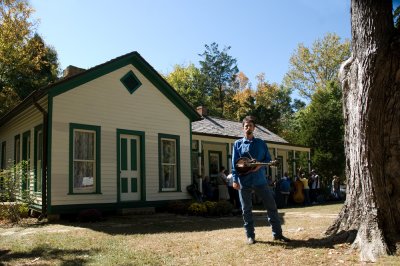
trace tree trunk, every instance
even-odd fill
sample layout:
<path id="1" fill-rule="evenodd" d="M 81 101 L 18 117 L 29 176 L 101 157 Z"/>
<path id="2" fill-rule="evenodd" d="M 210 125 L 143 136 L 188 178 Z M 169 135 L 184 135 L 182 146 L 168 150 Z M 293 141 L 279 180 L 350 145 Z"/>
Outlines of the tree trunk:
<path id="1" fill-rule="evenodd" d="M 345 203 L 337 219 L 330 227 L 326 233 L 330 235 L 346 232 L 354 239 L 353 246 L 359 249 L 361 261 L 376 261 L 379 256 L 393 253 L 400 233 L 400 82 L 400 41 L 398 32 L 394 29 L 392 13 L 392 4 L 390 0 L 377 1 L 373 0 L 352 0 L 351 6 L 352 38 L 352 55 L 350 59 L 343 63 L 340 72 L 340 79 L 342 83 L 344 105 L 347 194 Z"/>

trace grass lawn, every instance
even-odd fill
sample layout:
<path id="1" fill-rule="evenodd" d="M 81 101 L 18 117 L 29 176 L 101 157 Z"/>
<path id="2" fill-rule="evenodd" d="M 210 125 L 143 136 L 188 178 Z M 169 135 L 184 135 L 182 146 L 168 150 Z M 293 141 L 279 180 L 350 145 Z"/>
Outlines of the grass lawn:
<path id="1" fill-rule="evenodd" d="M 272 241 L 271 228 L 266 226 L 265 213 L 261 211 L 256 211 L 256 245 L 246 245 L 241 216 L 214 218 L 183 216 L 165 213 L 142 215 L 108 217 L 105 222 L 83 223 L 61 221 L 57 223 L 39 223 L 31 219 L 18 226 L 0 225 L 0 265 L 251 265 L 318 265 L 322 264 L 333 265 L 360 265 L 357 252 L 350 250 L 349 243 L 327 243 L 324 239 L 323 232 L 332 222 L 342 205 L 336 204 L 296 208 L 279 209 L 282 219 L 284 235 L 294 240 L 289 243 L 280 243 Z M 400 265 L 400 255 L 382 258 L 376 265 Z"/>

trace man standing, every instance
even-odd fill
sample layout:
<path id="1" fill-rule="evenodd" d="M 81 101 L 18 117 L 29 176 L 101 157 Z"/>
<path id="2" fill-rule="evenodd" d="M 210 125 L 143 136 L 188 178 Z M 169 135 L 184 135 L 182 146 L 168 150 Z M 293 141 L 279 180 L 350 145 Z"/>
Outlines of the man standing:
<path id="1" fill-rule="evenodd" d="M 310 195 L 310 199 L 314 205 L 315 204 L 318 202 L 318 197 L 320 186 L 320 178 L 319 176 L 314 169 L 312 169 L 311 174 L 311 185 L 310 190 L 311 188 Z"/>
<path id="2" fill-rule="evenodd" d="M 239 195 L 242 207 L 242 214 L 244 222 L 244 226 L 248 244 L 255 244 L 255 236 L 254 223 L 252 211 L 252 191 L 254 191 L 258 197 L 262 199 L 263 205 L 267 212 L 267 218 L 272 227 L 272 233 L 274 240 L 285 242 L 289 242 L 291 240 L 283 236 L 280 220 L 278 214 L 277 207 L 272 192 L 267 186 L 267 182 L 265 170 L 265 166 L 260 165 L 255 167 L 251 172 L 240 175 L 235 166 L 239 158 L 245 157 L 258 162 L 267 163 L 271 161 L 271 158 L 267 146 L 263 140 L 254 137 L 253 133 L 255 129 L 255 124 L 254 117 L 248 116 L 243 119 L 242 123 L 244 135 L 242 139 L 237 140 L 234 144 L 232 155 L 232 166 L 233 188 L 239 191 Z"/>

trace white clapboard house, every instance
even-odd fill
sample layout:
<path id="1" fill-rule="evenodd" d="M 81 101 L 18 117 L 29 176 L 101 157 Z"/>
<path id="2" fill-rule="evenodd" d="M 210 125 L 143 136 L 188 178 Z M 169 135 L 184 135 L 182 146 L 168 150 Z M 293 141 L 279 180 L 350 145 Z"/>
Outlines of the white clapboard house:
<path id="1" fill-rule="evenodd" d="M 185 189 L 192 181 L 191 160 L 191 121 L 200 120 L 200 115 L 136 52 L 132 52 L 87 70 L 69 67 L 61 80 L 34 92 L 19 105 L 0 119 L 1 168 L 5 169 L 12 163 L 24 160 L 29 162 L 29 173 L 23 179 L 21 190 L 31 190 L 35 196 L 35 207 L 38 211 L 50 214 L 59 214 L 94 208 L 102 210 L 108 210 L 152 206 L 168 201 L 191 198 Z"/>

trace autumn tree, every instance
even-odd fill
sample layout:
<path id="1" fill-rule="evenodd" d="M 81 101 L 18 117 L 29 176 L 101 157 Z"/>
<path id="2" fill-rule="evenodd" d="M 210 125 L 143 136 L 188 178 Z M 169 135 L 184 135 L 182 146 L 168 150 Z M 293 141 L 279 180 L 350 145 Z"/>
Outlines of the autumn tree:
<path id="1" fill-rule="evenodd" d="M 226 102 L 225 107 L 225 118 L 230 119 L 236 121 L 240 121 L 245 117 L 248 115 L 252 114 L 254 111 L 255 105 L 254 92 L 248 87 L 247 87 L 243 89 L 239 91 L 238 91 L 232 95 L 231 100 Z"/>
<path id="2" fill-rule="evenodd" d="M 231 47 L 229 46 L 220 51 L 217 44 L 215 42 L 210 45 L 205 45 L 205 50 L 202 54 L 198 54 L 204 59 L 199 61 L 201 72 L 207 77 L 206 84 L 206 92 L 210 97 L 212 102 L 218 103 L 215 107 L 210 106 L 209 108 L 212 113 L 221 117 L 224 117 L 224 106 L 228 92 L 237 89 L 239 85 L 235 84 L 236 79 L 235 77 L 238 72 L 237 60 L 228 54 Z"/>
<path id="3" fill-rule="evenodd" d="M 307 47 L 303 44 L 299 44 L 297 49 L 290 59 L 290 69 L 284 77 L 284 86 L 293 90 L 297 90 L 301 96 L 309 100 L 317 88 L 322 88 L 327 84 L 332 81 L 338 82 L 338 72 L 340 64 L 350 56 L 349 41 L 341 42 L 341 39 L 335 34 L 329 33 L 321 40 L 319 39 L 314 42 L 311 48 Z"/>
<path id="4" fill-rule="evenodd" d="M 392 2 L 388 0 L 377 1 L 371 0 L 351 0 L 351 24 L 352 34 L 351 49 L 352 53 L 350 58 L 341 65 L 340 78 L 343 90 L 345 131 L 345 142 L 347 189 L 347 195 L 345 203 L 336 220 L 328 230 L 326 234 L 333 235 L 340 233 L 347 234 L 349 240 L 353 240 L 353 246 L 359 249 L 361 260 L 368 261 L 376 261 L 379 256 L 394 253 L 399 240 L 400 228 L 400 122 L 400 38 L 399 33 L 394 26 L 392 10 Z"/>
<path id="5" fill-rule="evenodd" d="M 2 114 L 17 104 L 18 101 L 23 99 L 33 91 L 57 79 L 59 68 L 56 51 L 50 47 L 46 46 L 41 37 L 35 33 L 36 22 L 31 19 L 33 11 L 27 0 L 4 0 L 0 2 L 0 97 L 1 105 L 6 107 Z M 18 100 L 14 95 L 18 95 Z"/>

